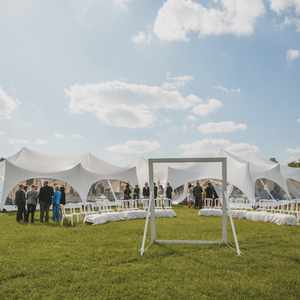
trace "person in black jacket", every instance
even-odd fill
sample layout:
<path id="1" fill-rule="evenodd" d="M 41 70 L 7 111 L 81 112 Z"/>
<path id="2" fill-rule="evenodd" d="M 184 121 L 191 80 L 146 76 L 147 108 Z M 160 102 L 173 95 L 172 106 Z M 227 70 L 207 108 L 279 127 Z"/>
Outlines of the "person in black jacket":
<path id="1" fill-rule="evenodd" d="M 46 181 L 45 180 L 44 185 L 40 190 L 38 197 L 40 205 L 40 221 L 41 223 L 50 221 L 49 220 L 49 209 L 52 203 L 52 200 L 54 195 L 54 191 L 52 187 L 50 186 L 48 186 L 48 182 Z"/>
<path id="2" fill-rule="evenodd" d="M 167 183 L 166 194 L 166 198 L 172 200 L 172 198 L 173 188 L 171 187 L 169 182 Z"/>
<path id="3" fill-rule="evenodd" d="M 140 189 L 138 185 L 135 185 L 135 187 L 133 193 L 133 199 L 140 199 Z"/>
<path id="4" fill-rule="evenodd" d="M 66 203 L 66 201 L 65 188 L 66 187 L 62 186 L 60 188 L 61 195 L 61 199 L 60 204 L 64 206 Z"/>
<path id="5" fill-rule="evenodd" d="M 202 206 L 202 196 L 203 190 L 198 180 L 196 184 L 196 185 L 193 190 L 193 194 L 195 201 L 195 208 L 200 208 L 201 210 Z"/>
<path id="6" fill-rule="evenodd" d="M 158 193 L 158 188 L 155 182 L 154 184 L 153 182 L 154 188 L 153 192 L 154 190 L 154 199 L 157 199 Z"/>
<path id="7" fill-rule="evenodd" d="M 25 222 L 26 218 L 26 196 L 22 185 L 20 185 L 18 190 L 15 195 L 15 203 L 17 207 L 17 211 L 16 218 L 17 222 L 21 222 L 21 221 Z"/>
<path id="8" fill-rule="evenodd" d="M 146 182 L 143 188 L 143 198 L 144 198 L 148 199 L 150 195 L 150 189 L 148 183 Z"/>
<path id="9" fill-rule="evenodd" d="M 213 201 L 212 205 L 215 206 L 215 201 L 218 197 L 218 196 L 212 184 L 210 183 L 212 182 L 208 182 L 208 184 L 205 190 L 205 194 L 206 198 L 211 199 L 213 199 Z"/>
<path id="10" fill-rule="evenodd" d="M 131 198 L 131 190 L 129 185 L 127 182 L 126 187 L 124 191 L 124 200 L 130 200 Z"/>

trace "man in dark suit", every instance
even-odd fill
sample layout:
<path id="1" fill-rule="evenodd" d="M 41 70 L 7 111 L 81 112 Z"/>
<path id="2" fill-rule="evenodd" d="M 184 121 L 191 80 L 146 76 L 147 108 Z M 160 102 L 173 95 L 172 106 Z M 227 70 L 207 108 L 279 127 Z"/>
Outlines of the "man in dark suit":
<path id="1" fill-rule="evenodd" d="M 205 190 L 206 198 L 211 199 L 213 200 L 213 204 L 212 202 L 213 207 L 214 207 L 216 203 L 215 204 L 217 197 L 218 199 L 218 196 L 212 184 L 210 183 L 212 182 L 208 182 L 207 188 Z"/>
<path id="2" fill-rule="evenodd" d="M 39 199 L 40 209 L 40 221 L 41 223 L 50 221 L 49 220 L 49 209 L 52 203 L 53 195 L 54 195 L 54 191 L 52 187 L 48 186 L 48 182 L 46 181 L 45 180 L 44 185 L 40 190 L 38 198 Z"/>
<path id="3" fill-rule="evenodd" d="M 158 192 L 158 188 L 156 184 L 157 183 L 153 183 L 154 187 L 153 188 L 154 196 L 153 194 L 155 200 L 156 198 L 157 200 Z"/>
<path id="4" fill-rule="evenodd" d="M 195 208 L 200 208 L 201 210 L 202 206 L 202 196 L 203 190 L 198 180 L 196 184 L 196 185 L 193 190 L 193 193 L 195 201 Z"/>
<path id="5" fill-rule="evenodd" d="M 138 185 L 135 185 L 135 187 L 133 193 L 133 199 L 137 199 L 136 200 L 140 199 L 140 189 Z"/>
<path id="6" fill-rule="evenodd" d="M 166 198 L 172 200 L 172 197 L 173 189 L 168 181 L 166 191 Z"/>
<path id="7" fill-rule="evenodd" d="M 26 196 L 22 185 L 20 185 L 18 190 L 15 195 L 15 203 L 17 207 L 17 211 L 16 218 L 17 222 L 26 221 Z"/>
<path id="8" fill-rule="evenodd" d="M 150 189 L 148 183 L 145 183 L 145 186 L 143 188 L 143 198 L 144 198 L 148 199 L 150 195 Z"/>

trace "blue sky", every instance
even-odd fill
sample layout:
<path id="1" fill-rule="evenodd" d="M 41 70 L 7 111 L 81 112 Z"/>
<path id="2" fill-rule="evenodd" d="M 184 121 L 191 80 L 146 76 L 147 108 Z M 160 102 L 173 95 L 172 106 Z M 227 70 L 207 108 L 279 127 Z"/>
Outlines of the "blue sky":
<path id="1" fill-rule="evenodd" d="M 23 146 L 50 153 L 91 152 L 104 159 L 117 163 L 125 164 L 136 157 L 187 155 L 198 155 L 224 148 L 234 151 L 261 151 L 265 157 L 274 156 L 283 161 L 300 157 L 300 84 L 300 3 L 295 0 L 254 0 L 250 2 L 242 0 L 219 0 L 215 1 L 187 0 L 150 1 L 142 0 L 92 0 L 88 1 L 70 0 L 0 0 L 0 34 L 1 38 L 0 73 L 0 155 L 11 155 Z"/>

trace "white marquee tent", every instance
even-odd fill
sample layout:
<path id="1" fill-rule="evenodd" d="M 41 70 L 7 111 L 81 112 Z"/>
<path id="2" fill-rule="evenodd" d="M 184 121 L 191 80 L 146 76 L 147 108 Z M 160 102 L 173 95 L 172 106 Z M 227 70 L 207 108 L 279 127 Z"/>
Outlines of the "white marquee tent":
<path id="1" fill-rule="evenodd" d="M 273 162 L 263 158 L 257 152 L 251 152 L 235 154 L 225 151 L 221 151 L 218 156 L 223 156 L 227 157 L 228 171 L 228 183 L 240 189 L 249 200 L 250 203 L 255 204 L 255 186 L 258 179 L 266 179 L 278 184 L 285 193 L 290 197 L 287 182 L 290 179 L 300 182 L 300 169 L 297 169 L 286 166 L 282 166 L 278 163 Z M 184 169 L 176 167 L 169 167 L 168 176 L 168 181 L 175 187 L 177 187 L 191 181 L 206 179 L 214 179 L 221 180 L 222 176 L 219 165 L 207 164 L 200 165 L 198 164 Z"/>
<path id="2" fill-rule="evenodd" d="M 129 182 L 135 184 L 138 182 L 135 167 L 127 168 L 121 168 L 110 164 L 97 158 L 91 154 L 87 154 L 75 156 L 59 156 L 44 154 L 24 148 L 16 154 L 8 158 L 1 163 L 1 171 L 3 178 L 3 186 L 0 209 L 2 209 L 6 198 L 9 193 L 19 182 L 34 178 L 53 179 L 61 180 L 71 185 L 78 193 L 82 201 L 86 201 L 88 193 L 92 185 L 98 181 L 107 179 L 111 180 L 115 179 Z"/>
<path id="3" fill-rule="evenodd" d="M 19 182 L 33 178 L 41 178 L 56 179 L 64 181 L 71 185 L 78 193 L 82 200 L 86 201 L 89 190 L 94 183 L 101 180 L 110 179 L 120 180 L 143 186 L 145 182 L 149 182 L 148 173 L 148 162 L 144 159 L 137 160 L 131 167 L 125 168 L 118 167 L 99 159 L 91 154 L 77 155 L 58 156 L 41 153 L 24 148 L 18 152 L 0 163 L 0 177 L 3 178 L 2 195 L 0 205 L 1 210 L 8 194 Z M 228 173 L 228 183 L 240 189 L 245 195 L 251 203 L 255 203 L 255 185 L 257 180 L 262 179 L 267 179 L 274 182 L 279 185 L 282 189 L 289 196 L 287 181 L 290 179 L 300 182 L 300 169 L 292 168 L 275 163 L 263 158 L 257 153 L 251 152 L 235 154 L 222 151 L 215 156 L 220 156 L 227 157 Z M 155 166 L 154 179 L 164 184 L 169 181 L 174 189 L 191 181 L 203 179 L 214 179 L 221 180 L 222 176 L 220 166 L 212 163 L 208 164 L 203 163 L 201 164 L 188 164 L 183 167 L 175 164 L 163 164 Z"/>

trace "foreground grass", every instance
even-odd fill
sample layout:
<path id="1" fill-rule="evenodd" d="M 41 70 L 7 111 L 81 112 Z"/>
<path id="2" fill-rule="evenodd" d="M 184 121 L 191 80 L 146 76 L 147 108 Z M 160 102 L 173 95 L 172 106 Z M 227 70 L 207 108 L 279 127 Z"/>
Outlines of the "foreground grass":
<path id="1" fill-rule="evenodd" d="M 15 223 L 15 216 L 11 214 L 0 214 L 0 299 L 213 299 L 300 299 L 300 227 L 290 227 L 244 221 L 236 221 L 243 257 L 237 257 L 232 249 L 227 247 L 171 246 L 153 245 L 142 258 L 138 255 L 144 224 L 144 220 L 118 222 L 95 226 L 81 225 L 74 227 L 61 227 L 53 225 L 30 224 L 24 225 Z M 219 239 L 221 232 L 220 219 L 199 217 L 194 209 L 177 208 L 177 218 L 158 220 L 159 230 L 159 238 L 182 239 Z"/>

